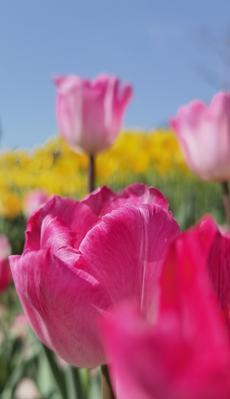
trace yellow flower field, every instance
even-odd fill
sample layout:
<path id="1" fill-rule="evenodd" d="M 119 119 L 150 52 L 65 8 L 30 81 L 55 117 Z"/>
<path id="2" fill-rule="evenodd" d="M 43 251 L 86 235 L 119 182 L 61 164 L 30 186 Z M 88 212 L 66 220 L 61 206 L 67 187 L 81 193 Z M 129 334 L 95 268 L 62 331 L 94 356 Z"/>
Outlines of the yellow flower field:
<path id="1" fill-rule="evenodd" d="M 29 191 L 37 188 L 45 190 L 48 194 L 58 194 L 68 196 L 83 196 L 86 192 L 87 158 L 85 154 L 76 153 L 58 136 L 50 140 L 42 146 L 32 151 L 17 150 L 4 152 L 0 156 L 0 216 L 14 217 L 22 211 L 24 195 Z M 147 174 L 157 174 L 161 176 L 177 173 L 187 174 L 189 173 L 175 137 L 172 132 L 167 130 L 147 131 L 125 131 L 120 134 L 118 139 L 112 147 L 98 156 L 97 163 L 97 179 L 99 185 L 122 185 L 131 181 L 139 180 Z"/>

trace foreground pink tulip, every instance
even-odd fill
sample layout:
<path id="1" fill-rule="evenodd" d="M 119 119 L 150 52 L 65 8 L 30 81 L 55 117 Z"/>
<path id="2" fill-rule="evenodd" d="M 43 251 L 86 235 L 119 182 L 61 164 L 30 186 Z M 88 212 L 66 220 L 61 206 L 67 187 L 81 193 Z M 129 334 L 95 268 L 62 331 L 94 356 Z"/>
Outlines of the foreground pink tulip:
<path id="1" fill-rule="evenodd" d="M 44 204 L 48 199 L 49 197 L 47 193 L 41 190 L 35 190 L 31 191 L 26 195 L 24 203 L 24 211 L 25 215 L 27 218 L 31 216 L 34 212 L 38 210 L 40 206 Z"/>
<path id="2" fill-rule="evenodd" d="M 224 233 L 220 231 L 220 230 L 214 221 L 210 216 L 205 216 L 196 227 L 190 230 L 190 234 L 193 235 L 195 241 L 197 241 L 200 249 L 203 254 L 205 260 L 204 264 L 207 271 L 217 299 L 228 328 L 230 333 L 230 316 L 229 312 L 230 304 L 230 235 L 228 232 Z"/>
<path id="3" fill-rule="evenodd" d="M 106 188 L 101 188 L 79 202 L 69 199 L 54 197 L 29 219 L 27 227 L 25 247 L 22 256 L 12 256 L 10 260 L 13 277 L 18 294 L 29 322 L 40 339 L 68 363 L 83 367 L 93 367 L 106 362 L 97 326 L 99 317 L 102 313 L 110 311 L 114 305 L 125 299 L 131 298 L 142 310 L 149 319 L 155 318 L 158 289 L 158 279 L 164 255 L 169 243 L 178 233 L 178 226 L 167 209 L 167 202 L 161 193 L 155 189 L 135 183 L 120 193 L 116 194 Z"/>
<path id="4" fill-rule="evenodd" d="M 132 89 L 130 85 L 126 85 L 122 88 L 119 79 L 113 76 L 103 75 L 91 81 L 75 76 L 61 76 L 56 78 L 55 81 L 57 88 L 57 107 L 56 111 L 60 132 L 71 146 L 82 149 L 90 155 L 94 155 L 108 147 L 113 143 L 122 126 L 122 122 L 124 113 L 132 94 Z"/>
<path id="5" fill-rule="evenodd" d="M 0 292 L 3 292 L 8 286 L 12 278 L 10 269 L 9 264 L 8 257 L 11 253 L 11 246 L 8 239 L 5 235 L 0 235 Z"/>
<path id="6" fill-rule="evenodd" d="M 226 93 L 220 92 L 214 96 L 209 106 L 200 101 L 195 100 L 187 105 L 180 108 L 176 117 L 171 122 L 171 126 L 175 131 L 180 143 L 189 167 L 202 178 L 206 180 L 221 181 L 225 181 L 230 179 L 230 93 Z"/>
<path id="7" fill-rule="evenodd" d="M 229 336 L 211 285 L 207 267 L 209 249 L 205 252 L 201 251 L 200 239 L 196 237 L 197 230 L 201 230 L 199 225 L 194 230 L 181 234 L 171 246 L 166 258 L 162 273 L 160 286 L 161 290 L 159 315 L 154 324 L 147 323 L 139 311 L 132 307 L 127 306 L 118 310 L 114 315 L 109 315 L 103 321 L 104 340 L 115 388 L 118 399 L 217 399 L 228 399 L 230 395 L 230 345 Z"/>

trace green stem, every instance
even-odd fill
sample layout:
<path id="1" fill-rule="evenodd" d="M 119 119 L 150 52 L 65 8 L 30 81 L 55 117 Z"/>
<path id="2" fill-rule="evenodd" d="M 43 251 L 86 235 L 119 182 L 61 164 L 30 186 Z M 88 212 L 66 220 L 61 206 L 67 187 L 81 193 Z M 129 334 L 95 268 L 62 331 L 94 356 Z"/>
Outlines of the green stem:
<path id="1" fill-rule="evenodd" d="M 101 370 L 101 377 L 102 395 L 102 399 L 115 399 L 115 397 L 111 383 L 108 369 L 107 365 L 102 365 Z"/>
<path id="2" fill-rule="evenodd" d="M 85 397 L 84 391 L 82 385 L 82 383 L 79 372 L 79 369 L 69 366 L 66 369 L 66 378 L 68 394 L 68 399 L 84 399 Z"/>
<path id="3" fill-rule="evenodd" d="M 88 190 L 90 194 L 95 188 L 95 177 L 96 173 L 95 160 L 95 156 L 93 155 L 89 155 L 89 161 L 88 178 Z"/>
<path id="4" fill-rule="evenodd" d="M 223 198 L 223 203 L 225 212 L 226 220 L 227 225 L 230 226 L 230 193 L 228 183 L 227 181 L 221 183 Z"/>
<path id="5" fill-rule="evenodd" d="M 48 363 L 54 379 L 59 392 L 62 399 L 67 399 L 67 392 L 65 380 L 64 375 L 62 371 L 58 366 L 55 359 L 54 354 L 53 352 L 44 345 L 42 345 Z"/>

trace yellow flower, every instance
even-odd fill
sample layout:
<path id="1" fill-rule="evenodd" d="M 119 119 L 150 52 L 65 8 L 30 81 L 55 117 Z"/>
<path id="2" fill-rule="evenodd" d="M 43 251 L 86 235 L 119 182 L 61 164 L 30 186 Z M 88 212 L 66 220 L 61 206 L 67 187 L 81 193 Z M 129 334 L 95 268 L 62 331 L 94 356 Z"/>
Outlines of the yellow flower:
<path id="1" fill-rule="evenodd" d="M 1 195 L 0 216 L 13 217 L 21 211 L 21 203 L 25 194 L 32 189 L 42 189 L 51 194 L 58 194 L 68 196 L 79 197 L 87 193 L 87 174 L 88 160 L 86 155 L 75 153 L 61 138 L 56 137 L 33 151 L 26 151 L 18 150 L 5 152 L 0 155 L 0 189 Z M 99 185 L 123 185 L 132 181 L 144 179 L 146 175 L 155 175 L 164 178 L 170 175 L 189 174 L 178 144 L 174 134 L 168 130 L 158 130 L 146 132 L 129 130 L 121 133 L 112 147 L 99 155 L 96 162 L 97 174 L 97 181 Z"/>
<path id="2" fill-rule="evenodd" d="M 22 204 L 20 199 L 15 193 L 8 191 L 2 191 L 1 189 L 0 194 L 0 217 L 14 218 L 20 214 L 22 210 Z"/>

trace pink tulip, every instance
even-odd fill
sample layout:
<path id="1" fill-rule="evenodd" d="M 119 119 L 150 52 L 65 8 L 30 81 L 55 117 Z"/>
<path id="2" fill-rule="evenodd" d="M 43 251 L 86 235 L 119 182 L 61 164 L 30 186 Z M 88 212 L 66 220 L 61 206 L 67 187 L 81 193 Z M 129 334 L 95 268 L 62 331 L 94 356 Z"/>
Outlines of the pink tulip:
<path id="1" fill-rule="evenodd" d="M 198 241 L 200 249 L 205 258 L 205 267 L 208 272 L 210 280 L 223 315 L 230 333 L 230 316 L 229 312 L 230 304 L 230 236 L 228 232 L 222 233 L 212 218 L 207 216 L 202 219 L 198 225 L 191 229 L 190 234 L 193 234 L 194 239 Z"/>
<path id="2" fill-rule="evenodd" d="M 187 105 L 180 108 L 175 118 L 171 120 L 171 125 L 177 136 L 189 167 L 202 178 L 206 180 L 223 181 L 230 179 L 230 93 L 224 93 L 222 92 L 215 95 L 208 106 L 201 101 L 195 100 Z"/>
<path id="3" fill-rule="evenodd" d="M 110 311 L 114 305 L 125 299 L 131 298 L 142 310 L 148 319 L 155 318 L 158 291 L 157 285 L 163 257 L 170 240 L 178 234 L 178 227 L 167 208 L 167 202 L 159 190 L 135 183 L 117 195 L 107 188 L 98 189 L 80 202 L 54 196 L 36 213 L 28 221 L 25 246 L 22 256 L 9 257 L 16 289 L 29 322 L 38 337 L 68 363 L 82 367 L 94 367 L 105 362 L 104 353 L 98 328 L 98 319 L 101 314 Z"/>
<path id="4" fill-rule="evenodd" d="M 10 269 L 9 264 L 8 257 L 11 253 L 11 246 L 8 239 L 5 235 L 0 235 L 0 292 L 3 292 L 8 286 L 12 278 Z"/>
<path id="5" fill-rule="evenodd" d="M 47 201 L 49 197 L 46 192 L 45 192 L 41 190 L 33 190 L 29 192 L 28 193 L 25 198 L 24 205 L 24 211 L 25 215 L 27 218 L 29 217 L 36 211 Z"/>
<path id="6" fill-rule="evenodd" d="M 13 321 L 13 322 L 10 329 L 10 333 L 11 333 L 13 337 L 21 338 L 25 338 L 27 333 L 28 328 L 28 324 L 26 318 L 24 314 L 18 314 Z"/>
<path id="7" fill-rule="evenodd" d="M 91 81 L 75 76 L 59 76 L 55 78 L 55 82 L 57 89 L 57 106 L 56 111 L 57 119 L 61 134 L 72 147 L 82 149 L 89 154 L 93 155 L 109 147 L 115 140 L 122 126 L 123 115 L 132 95 L 132 89 L 130 85 L 125 85 L 122 89 L 121 82 L 116 77 L 107 75 L 102 75 Z"/>
<path id="8" fill-rule="evenodd" d="M 209 269 L 211 264 L 214 268 L 214 261 L 218 260 L 216 266 L 221 276 L 220 267 L 225 274 L 225 256 L 230 257 L 230 253 L 225 251 L 224 245 L 218 249 L 221 253 L 212 252 L 216 245 L 217 230 L 211 220 L 205 219 L 200 224 L 190 231 L 179 236 L 170 247 L 165 260 L 160 281 L 161 292 L 158 317 L 153 324 L 147 322 L 135 308 L 126 306 L 107 316 L 102 322 L 105 346 L 108 360 L 111 364 L 111 373 L 118 399 L 220 399 L 228 399 L 230 395 L 230 339 L 220 311 L 222 304 L 217 302 L 210 282 Z M 219 281 L 221 290 L 225 284 L 224 281 Z"/>

